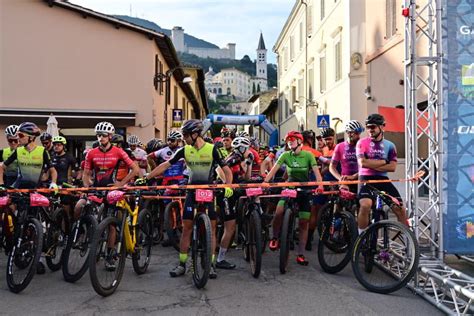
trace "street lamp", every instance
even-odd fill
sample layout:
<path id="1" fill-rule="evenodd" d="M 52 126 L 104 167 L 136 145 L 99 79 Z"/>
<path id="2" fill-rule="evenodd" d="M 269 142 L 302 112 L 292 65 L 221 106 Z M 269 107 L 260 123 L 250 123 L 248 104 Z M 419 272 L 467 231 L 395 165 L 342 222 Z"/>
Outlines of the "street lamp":
<path id="1" fill-rule="evenodd" d="M 165 118 L 164 123 L 164 131 L 165 135 L 167 133 L 168 121 L 168 105 L 170 102 L 170 84 L 171 78 L 174 72 L 179 69 L 183 69 L 184 68 L 180 66 L 176 66 L 165 73 L 156 73 L 154 77 L 154 84 L 156 88 L 159 82 L 165 83 L 166 87 L 165 100 L 164 114 Z M 191 77 L 189 76 L 184 76 L 182 83 L 187 84 L 191 83 L 193 81 Z"/>

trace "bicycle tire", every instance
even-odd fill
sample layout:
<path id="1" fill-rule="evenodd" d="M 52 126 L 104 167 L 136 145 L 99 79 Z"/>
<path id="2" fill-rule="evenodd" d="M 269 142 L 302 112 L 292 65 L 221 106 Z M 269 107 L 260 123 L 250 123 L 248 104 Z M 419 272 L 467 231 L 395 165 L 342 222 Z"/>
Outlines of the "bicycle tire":
<path id="1" fill-rule="evenodd" d="M 318 260 L 321 267 L 325 272 L 332 274 L 339 272 L 344 269 L 351 259 L 352 251 L 355 240 L 357 236 L 357 227 L 355 217 L 349 212 L 343 211 L 335 214 L 336 218 L 340 220 L 340 228 L 339 228 L 331 233 L 333 222 L 331 215 L 327 221 L 326 216 L 321 217 L 322 221 L 320 222 L 322 233 L 318 246 Z"/>
<path id="2" fill-rule="evenodd" d="M 166 205 L 164 213 L 164 228 L 166 232 L 169 241 L 172 246 L 176 251 L 180 252 L 180 240 L 182 232 L 182 223 L 180 205 L 179 201 L 172 201 Z M 174 219 L 176 219 L 176 223 L 173 222 Z"/>
<path id="3" fill-rule="evenodd" d="M 100 223 L 94 235 L 93 241 L 91 245 L 91 254 L 89 257 L 89 272 L 92 285 L 97 294 L 105 297 L 109 296 L 115 292 L 119 285 L 123 274 L 126 256 L 126 247 L 123 235 L 123 229 L 120 227 L 122 223 L 117 217 L 108 217 Z M 120 245 L 120 249 L 114 251 L 114 256 L 118 257 L 118 263 L 113 271 L 106 271 L 109 272 L 113 272 L 113 276 L 109 275 L 113 278 L 106 277 L 106 279 L 111 280 L 108 284 L 102 283 L 97 273 L 102 270 L 102 264 L 105 268 L 105 260 L 108 255 L 108 242 L 109 230 L 113 227 L 116 232 L 116 245 Z"/>
<path id="4" fill-rule="evenodd" d="M 281 274 L 285 274 L 287 272 L 289 259 L 289 254 L 291 245 L 291 241 L 293 232 L 292 228 L 293 224 L 292 217 L 292 212 L 290 208 L 286 208 L 284 214 L 283 219 L 280 236 L 280 242 L 279 265 L 279 269 Z"/>
<path id="5" fill-rule="evenodd" d="M 143 209 L 149 211 L 152 217 L 153 237 L 153 242 L 154 244 L 158 244 L 163 240 L 164 234 L 163 229 L 164 227 L 163 218 L 162 218 L 164 211 L 162 212 L 161 204 L 157 201 L 153 200 L 149 200 L 145 202 Z"/>
<path id="6" fill-rule="evenodd" d="M 194 286 L 199 289 L 204 287 L 208 282 L 211 266 L 211 258 L 212 254 L 211 247 L 211 225 L 209 217 L 203 213 L 199 213 L 196 217 L 193 224 L 192 249 L 192 272 Z M 201 269 L 203 273 L 200 273 Z"/>
<path id="7" fill-rule="evenodd" d="M 370 225 L 357 239 L 354 248 L 352 258 L 352 266 L 354 274 L 361 285 L 372 292 L 383 294 L 388 294 L 398 290 L 405 286 L 409 282 L 416 272 L 419 262 L 419 247 L 415 237 L 412 231 L 402 224 L 391 220 L 383 220 Z M 394 250 L 400 252 L 398 253 L 385 249 L 375 249 L 373 257 L 374 257 L 373 271 L 369 273 L 365 272 L 363 267 L 364 263 L 364 252 L 368 251 L 366 244 L 370 244 L 369 238 L 373 235 L 379 236 L 378 231 L 382 230 L 383 236 L 388 236 L 388 238 L 383 237 L 382 240 L 385 244 L 391 242 L 395 245 Z M 397 276 L 395 272 L 384 267 L 384 264 L 390 261 L 389 268 L 395 268 L 396 272 L 400 272 L 400 266 L 396 266 L 397 262 L 394 261 L 400 259 L 402 266 L 407 266 L 407 272 L 401 276 Z M 384 276 L 391 281 L 389 285 L 377 285 L 373 280 L 375 276 Z M 408 246 L 408 251 L 403 247 L 399 247 L 404 245 Z M 399 231 L 390 233 L 390 229 Z M 377 246 L 381 245 L 377 242 Z M 408 263 L 404 262 L 408 259 Z"/>
<path id="8" fill-rule="evenodd" d="M 45 257 L 48 268 L 52 271 L 58 271 L 62 266 L 63 254 L 65 246 L 67 239 L 67 233 L 69 229 L 69 224 L 68 217 L 66 212 L 63 207 L 59 207 L 54 210 L 52 217 L 52 220 L 47 230 L 46 243 L 46 253 Z"/>
<path id="9" fill-rule="evenodd" d="M 43 239 L 43 227 L 37 218 L 28 218 L 25 222 L 21 233 L 16 236 L 14 246 L 8 257 L 7 263 L 6 276 L 7 284 L 11 292 L 18 293 L 24 290 L 28 286 L 36 272 L 37 266 L 41 256 Z M 14 266 L 21 266 L 19 270 L 26 270 L 26 274 L 20 281 L 16 280 L 16 275 Z M 21 244 L 18 243 L 21 237 Z M 33 246 L 31 250 L 29 246 Z"/>
<path id="10" fill-rule="evenodd" d="M 89 266 L 88 263 L 90 252 L 90 248 L 93 237 L 98 225 L 97 220 L 93 215 L 85 215 L 80 218 L 80 220 L 74 223 L 67 240 L 66 247 L 63 253 L 62 267 L 63 277 L 66 282 L 73 283 L 79 280 L 86 272 Z M 79 261 L 77 258 L 83 259 Z M 73 268 L 77 263 L 77 267 Z"/>
<path id="11" fill-rule="evenodd" d="M 246 262 L 250 262 L 250 260 L 249 247 L 247 246 L 249 242 L 249 219 L 246 217 L 244 217 L 242 224 L 242 235 L 241 233 L 242 239 L 242 243 L 243 257 Z"/>
<path id="12" fill-rule="evenodd" d="M 251 273 L 254 278 L 258 278 L 261 271 L 262 259 L 262 231 L 260 214 L 254 209 L 249 215 L 248 236 L 248 240 L 247 244 L 250 261 Z"/>
<path id="13" fill-rule="evenodd" d="M 153 230 L 152 215 L 148 210 L 144 210 L 140 212 L 138 218 L 138 222 L 136 236 L 136 241 L 135 250 L 132 256 L 132 262 L 134 270 L 138 275 L 144 274 L 146 272 L 150 262 L 151 251 L 153 244 Z M 143 256 L 145 256 L 143 264 L 141 264 L 141 260 L 143 260 Z M 140 253 L 142 249 L 145 253 Z"/>

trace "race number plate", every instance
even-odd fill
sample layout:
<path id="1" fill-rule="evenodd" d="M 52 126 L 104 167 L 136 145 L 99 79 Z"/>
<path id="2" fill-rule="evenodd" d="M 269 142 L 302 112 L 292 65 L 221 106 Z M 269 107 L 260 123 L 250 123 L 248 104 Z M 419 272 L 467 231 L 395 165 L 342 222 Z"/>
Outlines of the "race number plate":
<path id="1" fill-rule="evenodd" d="M 36 193 L 32 193 L 31 195 L 30 193 L 30 206 L 35 207 L 45 207 L 49 206 L 50 203 L 48 198 L 40 194 Z"/>
<path id="2" fill-rule="evenodd" d="M 195 192 L 195 200 L 198 202 L 213 202 L 213 192 L 214 191 L 210 190 L 197 189 Z"/>
<path id="3" fill-rule="evenodd" d="M 116 190 L 109 192 L 107 195 L 107 200 L 109 204 L 114 204 L 118 202 L 124 198 L 125 192 L 117 190 Z"/>
<path id="4" fill-rule="evenodd" d="M 9 196 L 7 195 L 8 196 L 4 196 L 0 197 L 0 207 L 3 206 L 7 206 L 9 203 Z"/>
<path id="5" fill-rule="evenodd" d="M 297 196 L 297 191 L 295 190 L 290 189 L 286 189 L 281 192 L 281 194 L 282 196 L 290 198 L 296 198 Z"/>
<path id="6" fill-rule="evenodd" d="M 253 196 L 258 196 L 263 194 L 263 191 L 261 187 L 257 187 L 259 188 L 247 188 L 246 191 L 246 195 L 250 197 Z"/>

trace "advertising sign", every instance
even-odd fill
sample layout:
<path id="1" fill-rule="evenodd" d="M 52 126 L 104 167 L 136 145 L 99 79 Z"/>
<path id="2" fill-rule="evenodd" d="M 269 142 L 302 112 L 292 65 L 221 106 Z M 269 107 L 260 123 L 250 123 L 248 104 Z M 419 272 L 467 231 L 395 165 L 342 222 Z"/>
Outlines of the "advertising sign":
<path id="1" fill-rule="evenodd" d="M 474 7 L 467 0 L 451 0 L 446 2 L 443 12 L 443 93 L 444 97 L 443 118 L 443 196 L 443 216 L 444 248 L 447 253 L 474 254 Z"/>
<path id="2" fill-rule="evenodd" d="M 183 120 L 183 110 L 181 109 L 173 109 L 172 112 L 172 127 L 181 127 Z"/>

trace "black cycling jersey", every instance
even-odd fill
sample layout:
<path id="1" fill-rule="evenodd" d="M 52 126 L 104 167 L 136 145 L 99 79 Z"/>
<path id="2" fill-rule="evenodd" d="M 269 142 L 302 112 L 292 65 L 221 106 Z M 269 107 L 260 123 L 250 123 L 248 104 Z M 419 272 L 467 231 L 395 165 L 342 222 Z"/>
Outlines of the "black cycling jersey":
<path id="1" fill-rule="evenodd" d="M 55 169 L 56 169 L 57 173 L 57 181 L 58 185 L 62 185 L 63 182 L 68 183 L 68 172 L 69 168 L 74 169 L 75 165 L 75 160 L 72 156 L 72 155 L 66 153 L 60 156 L 58 155 L 54 155 L 52 159 L 52 164 Z"/>

